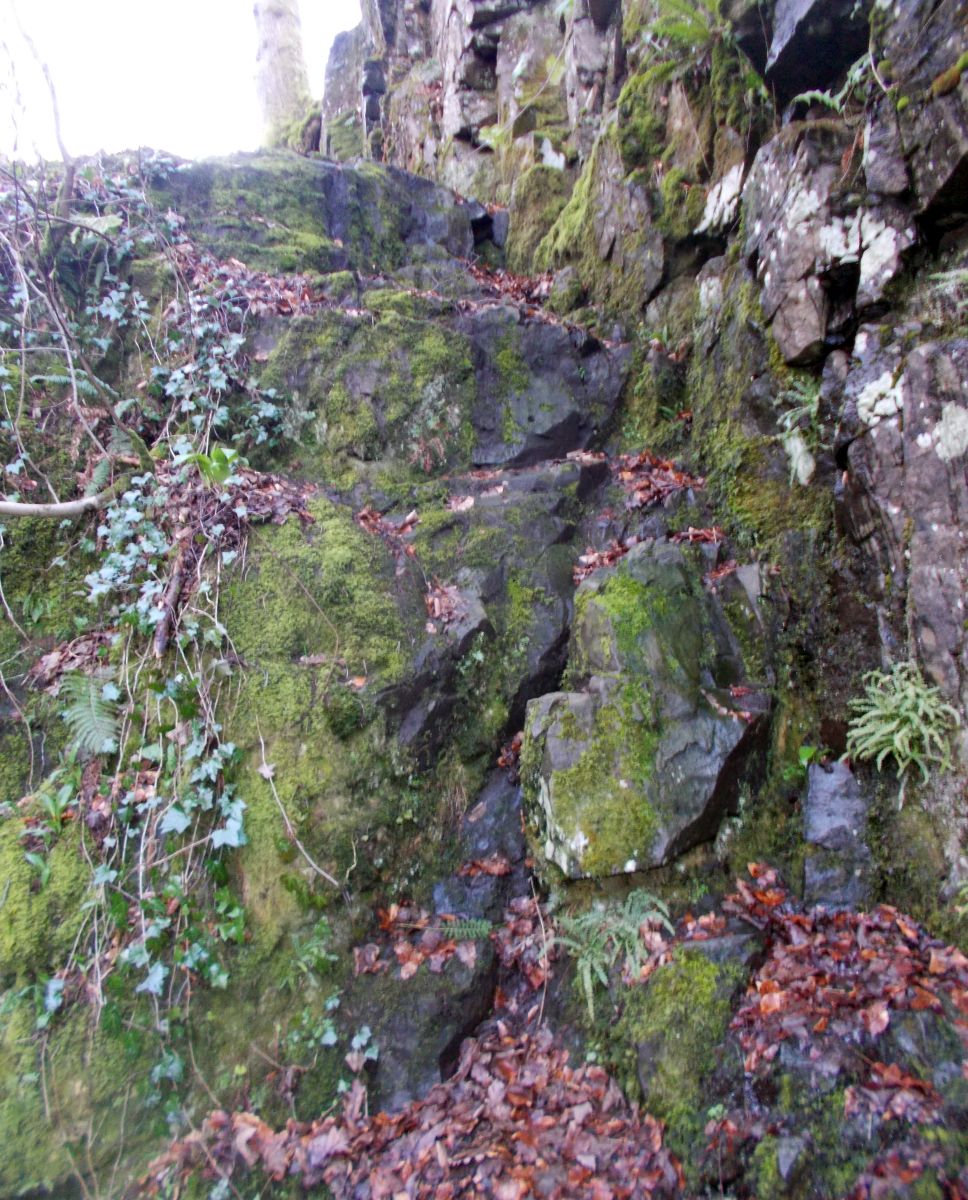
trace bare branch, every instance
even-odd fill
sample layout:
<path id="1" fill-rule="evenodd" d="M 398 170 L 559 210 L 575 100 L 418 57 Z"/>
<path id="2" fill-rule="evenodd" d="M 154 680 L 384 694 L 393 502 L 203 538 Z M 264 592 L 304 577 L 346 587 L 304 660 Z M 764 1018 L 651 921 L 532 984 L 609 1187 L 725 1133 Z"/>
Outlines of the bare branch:
<path id="1" fill-rule="evenodd" d="M 28 517 L 73 518 L 106 506 L 126 485 L 128 477 L 124 477 L 109 488 L 93 496 L 85 497 L 72 501 L 56 503 L 34 503 L 0 500 L 0 516 L 17 517 Z"/>

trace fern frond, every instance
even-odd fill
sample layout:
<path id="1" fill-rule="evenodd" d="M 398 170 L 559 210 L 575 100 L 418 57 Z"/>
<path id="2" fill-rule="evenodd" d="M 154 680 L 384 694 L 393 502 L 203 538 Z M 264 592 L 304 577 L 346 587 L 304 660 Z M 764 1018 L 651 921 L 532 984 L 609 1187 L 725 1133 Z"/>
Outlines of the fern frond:
<path id="1" fill-rule="evenodd" d="M 483 940 L 489 937 L 493 927 L 490 921 L 482 918 L 467 918 L 454 921 L 444 926 L 444 932 L 451 938 L 457 941 Z"/>
<path id="2" fill-rule="evenodd" d="M 911 766 L 916 766 L 926 782 L 929 776 L 929 764 L 934 763 L 941 772 L 951 768 L 950 734 L 962 719 L 956 709 L 942 700 L 940 690 L 925 683 L 916 662 L 902 662 L 894 665 L 890 672 L 871 671 L 864 678 L 865 688 L 862 696 L 849 702 L 848 709 L 853 714 L 848 731 L 847 753 L 860 760 L 873 760 L 880 770 L 893 757 L 898 776 L 903 776 Z"/>
<path id="3" fill-rule="evenodd" d="M 61 694 L 67 703 L 62 713 L 62 717 L 70 729 L 74 745 L 80 751 L 90 754 L 109 753 L 116 749 L 116 741 L 120 723 L 115 703 L 104 698 L 105 680 L 96 676 L 87 676 L 76 672 L 64 675 L 61 684 Z"/>
<path id="4" fill-rule="evenodd" d="M 84 496 L 92 496 L 100 492 L 107 486 L 111 472 L 111 459 L 103 458 L 95 465 L 90 481 L 84 491 Z"/>

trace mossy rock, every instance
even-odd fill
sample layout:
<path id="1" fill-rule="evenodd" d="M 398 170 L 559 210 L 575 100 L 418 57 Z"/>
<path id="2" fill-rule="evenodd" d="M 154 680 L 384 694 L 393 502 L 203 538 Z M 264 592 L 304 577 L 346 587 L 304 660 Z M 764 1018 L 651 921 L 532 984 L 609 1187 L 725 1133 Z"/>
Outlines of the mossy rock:
<path id="1" fill-rule="evenodd" d="M 509 207 L 510 223 L 507 245 L 507 261 L 509 270 L 528 276 L 534 273 L 537 247 L 554 223 L 570 196 L 572 183 L 564 172 L 555 168 L 542 165 L 535 165 L 526 170 L 514 183 Z"/>
<path id="2" fill-rule="evenodd" d="M 268 153 L 195 163 L 178 168 L 153 188 L 152 199 L 158 208 L 173 208 L 184 218 L 186 231 L 219 258 L 236 257 L 252 268 L 273 271 L 331 271 L 343 269 L 391 269 L 402 264 L 410 248 L 420 245 L 454 253 L 468 253 L 473 245 L 469 218 L 452 196 L 427 181 L 392 173 L 373 163 L 361 163 L 353 167 L 281 153 Z"/>
<path id="3" fill-rule="evenodd" d="M 634 1048 L 636 1081 L 645 1109 L 671 1126 L 679 1143 L 705 1125 L 708 1094 L 705 1086 L 726 1053 L 726 1035 L 734 999 L 748 978 L 748 968 L 741 959 L 727 958 L 719 963 L 701 949 L 676 948 L 669 963 L 659 968 L 645 986 L 632 988 L 627 994 L 622 1015 L 614 1030 L 614 1043 Z"/>
<path id="4" fill-rule="evenodd" d="M 573 189 L 571 197 L 536 251 L 535 264 L 541 270 L 574 267 L 583 290 L 610 313 L 625 320 L 639 313 L 661 286 L 666 268 L 664 239 L 654 220 L 654 205 L 647 178 L 641 175 L 628 176 L 617 143 L 616 125 L 612 124 L 600 134 Z"/>
<path id="5" fill-rule="evenodd" d="M 715 833 L 721 819 L 736 803 L 740 779 L 757 744 L 760 716 L 769 706 L 762 692 L 743 698 L 753 713 L 741 716 L 729 688 L 748 680 L 740 645 L 716 597 L 704 591 L 697 568 L 677 545 L 646 543 L 636 547 L 614 570 L 596 573 L 579 588 L 571 649 L 571 669 L 587 681 L 584 692 L 552 694 L 529 704 L 521 774 L 540 850 L 570 878 L 599 877 L 663 865 Z M 737 625 L 756 627 L 757 615 L 750 609 L 736 615 Z"/>
<path id="6" fill-rule="evenodd" d="M 294 319 L 277 332 L 270 328 L 254 338 L 269 349 L 260 382 L 287 397 L 283 419 L 285 439 L 271 459 L 312 478 L 329 480 L 360 472 L 362 462 L 393 462 L 402 474 L 420 474 L 468 463 L 475 438 L 470 416 L 477 392 L 469 340 L 431 317 L 427 308 L 403 292 L 381 291 L 368 294 L 379 317 L 375 321 L 334 312 Z"/>

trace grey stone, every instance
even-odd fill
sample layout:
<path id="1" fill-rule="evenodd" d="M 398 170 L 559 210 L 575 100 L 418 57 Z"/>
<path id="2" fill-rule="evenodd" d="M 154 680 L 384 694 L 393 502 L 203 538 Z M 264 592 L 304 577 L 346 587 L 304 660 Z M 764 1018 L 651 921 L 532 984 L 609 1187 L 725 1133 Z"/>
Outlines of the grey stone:
<path id="1" fill-rule="evenodd" d="M 895 103 L 889 98 L 884 98 L 877 102 L 865 127 L 863 163 L 867 187 L 871 192 L 894 196 L 903 195 L 911 185 L 910 177 L 904 154 Z"/>
<path id="2" fill-rule="evenodd" d="M 866 50 L 868 42 L 868 16 L 871 0 L 789 0 L 777 0 L 773 16 L 773 34 L 766 66 L 767 79 L 775 88 L 781 103 L 808 89 L 824 89 Z"/>
<path id="3" fill-rule="evenodd" d="M 497 978 L 497 964 L 492 945 L 484 940 L 475 943 L 477 953 L 475 965 L 469 969 L 455 956 L 447 961 L 441 974 L 432 974 L 424 964 L 411 979 L 402 980 L 389 973 L 382 975 L 362 975 L 352 981 L 342 999 L 339 1016 L 348 1029 L 370 1026 L 373 1041 L 379 1048 L 379 1056 L 367 1079 L 370 1100 L 376 1108 L 395 1111 L 422 1095 L 445 1077 L 459 1050 L 461 1040 L 470 1035 L 491 1009 Z"/>
<path id="4" fill-rule="evenodd" d="M 589 14 L 597 29 L 604 31 L 620 8 L 620 0 L 587 0 Z"/>
<path id="5" fill-rule="evenodd" d="M 965 27 L 968 16 L 967 0 L 910 0 L 888 6 L 888 19 L 878 23 L 878 56 L 889 61 L 897 93 L 907 101 L 897 116 L 890 97 L 877 106 L 871 118 L 874 142 L 892 142 L 896 120 L 920 210 L 935 219 L 968 214 L 968 74 L 954 69 L 965 48 Z"/>
<path id="6" fill-rule="evenodd" d="M 807 1142 L 805 1138 L 799 1137 L 784 1136 L 777 1139 L 777 1169 L 784 1183 L 792 1182 L 799 1173 L 804 1164 L 804 1155 L 807 1149 Z"/>
<path id="7" fill-rule="evenodd" d="M 504 857 L 513 868 L 510 874 L 502 876 L 488 875 L 452 876 L 436 885 L 433 893 L 435 909 L 440 913 L 449 913 L 465 917 L 499 920 L 509 899 L 526 891 L 527 886 L 523 864 L 525 847 L 521 824 L 520 788 L 509 781 L 504 771 L 494 771 L 475 802 L 462 817 L 460 828 L 460 853 L 462 861 L 482 860 L 494 854 Z"/>
<path id="8" fill-rule="evenodd" d="M 806 797 L 804 803 L 804 837 L 809 846 L 805 867 L 805 902 L 810 905 L 822 905 L 832 908 L 863 908 L 870 898 L 871 853 L 867 844 L 868 802 L 849 767 L 843 761 L 827 765 L 813 764 L 809 767 Z"/>
<path id="9" fill-rule="evenodd" d="M 930 682 L 941 688 L 948 702 L 963 703 L 968 697 L 968 650 L 964 633 L 964 598 L 968 584 L 968 553 L 963 532 L 968 522 L 968 485 L 964 474 L 968 448 L 968 407 L 963 380 L 968 377 L 968 338 L 923 343 L 907 353 L 877 328 L 864 328 L 858 336 L 845 391 L 845 419 L 853 421 L 856 435 L 849 448 L 850 477 L 845 499 L 853 537 L 874 560 L 892 589 L 905 590 L 919 658 Z"/>
<path id="10" fill-rule="evenodd" d="M 504 248 L 507 244 L 510 222 L 510 215 L 508 209 L 502 208 L 492 212 L 491 239 L 498 248 Z"/>
<path id="11" fill-rule="evenodd" d="M 330 122 L 350 113 L 358 113 L 360 106 L 360 85 L 366 48 L 364 27 L 360 25 L 351 31 L 338 34 L 334 39 L 327 63 L 322 111 L 323 122 Z"/>
<path id="12" fill-rule="evenodd" d="M 384 95 L 387 89 L 384 65 L 382 61 L 374 59 L 364 61 L 362 75 L 361 88 L 363 96 L 374 95 Z"/>
<path id="13" fill-rule="evenodd" d="M 890 199 L 871 205 L 845 180 L 842 159 L 853 143 L 853 134 L 845 127 L 809 122 L 787 127 L 759 151 L 743 190 L 747 256 L 755 262 L 763 311 L 786 361 L 797 365 L 816 361 L 845 336 L 838 327 L 850 329 L 852 311 L 881 303 L 887 287 L 901 269 L 904 255 L 917 239 L 910 212 Z"/>
<path id="14" fill-rule="evenodd" d="M 478 399 L 472 415 L 477 441 L 472 458 L 478 466 L 512 465 L 525 466 L 585 448 L 605 429 L 623 391 L 631 360 L 628 347 L 607 348 L 559 325 L 540 321 L 520 322 L 518 311 L 508 305 L 467 312 L 457 323 L 458 330 L 470 339 L 473 349 Z"/>

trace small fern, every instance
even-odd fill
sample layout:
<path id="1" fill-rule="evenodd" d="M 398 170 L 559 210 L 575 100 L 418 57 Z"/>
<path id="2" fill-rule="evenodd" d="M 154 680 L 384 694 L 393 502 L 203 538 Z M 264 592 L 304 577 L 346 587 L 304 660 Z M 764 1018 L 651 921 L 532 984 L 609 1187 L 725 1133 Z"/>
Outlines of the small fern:
<path id="1" fill-rule="evenodd" d="M 444 928 L 444 932 L 450 937 L 458 941 L 484 940 L 488 938 L 493 928 L 491 922 L 482 918 L 463 918 L 447 924 Z"/>
<path id="2" fill-rule="evenodd" d="M 608 986 L 608 970 L 621 960 L 630 976 L 637 977 L 648 956 L 641 940 L 642 925 L 663 925 L 669 933 L 673 932 L 666 904 L 649 892 L 639 889 L 630 893 L 622 906 L 614 903 L 591 909 L 575 917 L 560 917 L 558 923 L 563 932 L 552 940 L 563 947 L 574 957 L 579 982 L 591 1022 L 595 1019 L 595 982 Z"/>
<path id="3" fill-rule="evenodd" d="M 652 34 L 666 39 L 679 48 L 695 52 L 704 50 L 718 36 L 722 36 L 726 27 L 721 17 L 718 0 L 661 0 L 658 17 L 652 25 Z"/>
<path id="4" fill-rule="evenodd" d="M 91 478 L 84 492 L 85 496 L 91 496 L 96 495 L 106 487 L 110 478 L 112 464 L 110 458 L 103 458 L 97 462 L 92 472 Z"/>
<path id="5" fill-rule="evenodd" d="M 959 712 L 942 700 L 940 691 L 925 682 L 916 663 L 910 661 L 895 664 L 889 673 L 875 670 L 864 675 L 866 686 L 862 697 L 852 700 L 848 706 L 854 714 L 849 727 L 847 753 L 861 760 L 874 760 L 879 770 L 890 756 L 895 760 L 899 779 L 915 764 L 926 782 L 933 762 L 942 772 L 951 768 L 950 734 L 960 722 Z"/>
<path id="6" fill-rule="evenodd" d="M 117 749 L 117 737 L 120 723 L 115 702 L 117 690 L 112 683 L 96 676 L 88 676 L 77 672 L 64 675 L 61 684 L 61 695 L 67 703 L 61 715 L 71 731 L 73 743 L 77 750 L 89 754 L 110 753 Z"/>

